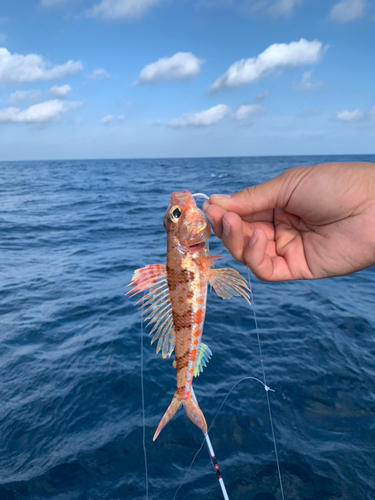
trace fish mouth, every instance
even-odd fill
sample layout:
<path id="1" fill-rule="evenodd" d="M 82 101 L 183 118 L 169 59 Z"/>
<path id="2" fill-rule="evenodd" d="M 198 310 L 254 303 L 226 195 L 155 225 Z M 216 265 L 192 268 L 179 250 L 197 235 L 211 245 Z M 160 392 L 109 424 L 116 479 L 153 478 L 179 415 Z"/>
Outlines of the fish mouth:
<path id="1" fill-rule="evenodd" d="M 206 242 L 207 241 L 203 241 L 203 242 L 197 244 L 191 245 L 188 247 L 190 251 L 196 252 L 196 251 L 200 250 L 205 246 Z"/>

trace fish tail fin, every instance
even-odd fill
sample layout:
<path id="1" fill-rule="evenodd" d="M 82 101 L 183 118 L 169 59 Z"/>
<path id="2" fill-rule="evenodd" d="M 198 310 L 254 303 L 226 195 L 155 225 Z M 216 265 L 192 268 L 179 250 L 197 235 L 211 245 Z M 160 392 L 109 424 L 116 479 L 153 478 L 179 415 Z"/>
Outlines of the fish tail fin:
<path id="1" fill-rule="evenodd" d="M 204 434 L 208 433 L 207 432 L 207 426 L 205 418 L 198 404 L 194 399 L 190 392 L 188 399 L 182 399 L 176 391 L 171 403 L 168 408 L 161 420 L 154 435 L 153 440 L 154 442 L 156 440 L 161 431 L 165 426 L 173 417 L 178 409 L 183 405 L 184 405 L 186 413 L 190 420 L 201 429 Z"/>
<path id="2" fill-rule="evenodd" d="M 202 411 L 190 391 L 188 399 L 184 403 L 186 413 L 190 420 L 201 429 L 205 436 L 207 433 L 207 426 L 205 418 Z"/>
<path id="3" fill-rule="evenodd" d="M 172 400 L 167 410 L 161 420 L 154 435 L 153 440 L 154 441 L 156 440 L 161 431 L 165 426 L 172 418 L 180 407 L 183 402 L 182 398 L 178 395 L 177 391 L 176 391 Z"/>

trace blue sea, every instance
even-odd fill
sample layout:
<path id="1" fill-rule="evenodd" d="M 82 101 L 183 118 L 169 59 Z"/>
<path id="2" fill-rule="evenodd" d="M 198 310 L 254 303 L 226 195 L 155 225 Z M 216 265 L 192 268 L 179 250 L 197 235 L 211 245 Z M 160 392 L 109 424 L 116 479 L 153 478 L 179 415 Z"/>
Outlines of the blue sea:
<path id="1" fill-rule="evenodd" d="M 162 220 L 172 191 L 229 193 L 263 181 L 291 167 L 333 161 L 375 161 L 375 156 L 236 157 L 232 158 L 13 162 L 0 162 L 0 305 L 1 327 L 0 370 L 0 500 L 64 500 L 147 499 L 143 444 L 141 384 L 141 317 L 134 300 L 124 295 L 134 270 L 148 264 L 165 263 L 167 242 Z M 275 391 L 269 394 L 285 500 L 375 500 L 375 268 L 370 268 L 350 276 L 309 282 L 265 283 L 251 277 L 267 384 Z M 148 499 L 172 500 L 179 485 L 178 499 L 213 500 L 223 498 L 205 446 L 188 469 L 202 442 L 202 434 L 180 410 L 154 443 L 151 438 L 175 391 L 175 373 L 171 359 L 163 360 L 150 345 L 147 329 L 143 329 L 143 367 L 145 410 L 145 439 L 148 467 Z M 281 500 L 281 495 L 266 393 L 260 382 L 245 379 L 234 388 L 209 432 L 230 500 Z M 214 353 L 210 362 L 193 386 L 209 426 L 228 392 L 243 377 L 263 378 L 253 311 L 241 297 L 223 301 L 213 292 L 209 294 L 203 339 Z M 224 255 L 219 267 L 232 266 L 247 277 L 246 268 L 235 261 L 213 234 L 210 240 L 211 255 Z"/>

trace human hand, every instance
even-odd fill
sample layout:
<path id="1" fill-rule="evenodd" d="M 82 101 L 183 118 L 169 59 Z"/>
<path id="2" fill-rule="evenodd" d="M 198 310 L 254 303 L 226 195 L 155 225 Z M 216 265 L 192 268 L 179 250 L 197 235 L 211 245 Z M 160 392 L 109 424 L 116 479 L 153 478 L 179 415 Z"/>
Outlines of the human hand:
<path id="1" fill-rule="evenodd" d="M 349 274 L 365 268 L 375 263 L 375 163 L 332 163 L 293 168 L 270 180 L 258 185 L 247 188 L 228 197 L 213 194 L 203 207 L 215 233 L 219 237 L 235 259 L 247 265 L 260 280 L 275 281 L 322 278 Z"/>

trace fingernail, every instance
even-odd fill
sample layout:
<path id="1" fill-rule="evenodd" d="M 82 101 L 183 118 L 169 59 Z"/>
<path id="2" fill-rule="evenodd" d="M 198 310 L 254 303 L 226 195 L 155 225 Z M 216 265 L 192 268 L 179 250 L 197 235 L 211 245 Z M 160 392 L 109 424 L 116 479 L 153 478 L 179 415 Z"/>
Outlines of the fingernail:
<path id="1" fill-rule="evenodd" d="M 224 219 L 223 220 L 223 231 L 225 235 L 226 236 L 228 237 L 229 236 L 231 231 L 231 227 L 229 223 Z"/>
<path id="2" fill-rule="evenodd" d="M 218 199 L 227 199 L 231 197 L 231 195 L 221 194 L 213 194 L 212 196 L 217 198 Z"/>
<path id="3" fill-rule="evenodd" d="M 249 244 L 250 247 L 254 246 L 256 242 L 258 239 L 259 235 L 257 231 L 255 229 L 250 239 Z"/>

